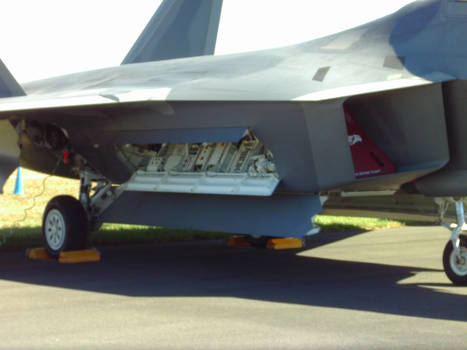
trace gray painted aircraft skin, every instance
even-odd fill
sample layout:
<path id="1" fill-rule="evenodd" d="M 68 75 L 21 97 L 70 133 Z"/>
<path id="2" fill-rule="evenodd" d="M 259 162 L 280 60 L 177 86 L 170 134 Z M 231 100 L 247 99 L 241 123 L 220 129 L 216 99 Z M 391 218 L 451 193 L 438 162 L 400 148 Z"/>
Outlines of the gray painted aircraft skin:
<path id="1" fill-rule="evenodd" d="M 467 100 L 467 2 L 455 0 L 417 1 L 386 17 L 341 33 L 288 47 L 223 56 L 213 56 L 222 5 L 222 0 L 163 1 L 163 3 L 120 66 L 38 81 L 19 86 L 2 64 L 1 69 L 0 131 L 4 136 L 0 142 L 0 181 L 4 181 L 18 164 L 37 170 L 72 177 L 79 171 L 91 171 L 109 183 L 133 186 L 145 186 L 135 180 L 145 154 L 166 145 L 192 145 L 225 143 L 241 145 L 245 133 L 252 132 L 264 145 L 262 157 L 270 162 L 256 178 L 277 177 L 280 182 L 268 195 L 230 195 L 219 190 L 201 191 L 202 179 L 190 190 L 158 190 L 164 183 L 136 191 L 124 190 L 94 218 L 101 222 L 120 222 L 260 235 L 301 237 L 315 229 L 311 218 L 322 211 L 322 196 L 343 191 L 398 191 L 402 193 L 442 197 L 466 197 L 467 143 L 461 132 L 467 127 L 465 115 Z M 361 178 L 356 176 L 344 111 L 349 112 L 380 151 L 394 164 L 396 171 L 390 174 Z M 55 167 L 65 148 L 77 161 Z M 141 155 L 138 161 L 129 161 L 137 153 Z M 20 138 L 21 150 L 16 146 Z"/>

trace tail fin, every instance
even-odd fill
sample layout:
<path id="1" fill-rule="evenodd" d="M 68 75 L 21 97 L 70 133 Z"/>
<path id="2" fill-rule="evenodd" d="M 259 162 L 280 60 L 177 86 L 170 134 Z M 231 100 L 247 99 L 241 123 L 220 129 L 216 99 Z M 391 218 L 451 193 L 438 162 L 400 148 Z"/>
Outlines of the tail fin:
<path id="1" fill-rule="evenodd" d="M 121 64 L 126 64 L 205 55 L 210 55 L 214 53 L 222 8 L 223 0 L 164 0 Z"/>
<path id="2" fill-rule="evenodd" d="M 0 98 L 6 97 L 23 96 L 26 94 L 19 84 L 14 78 L 2 61 L 0 59 Z"/>

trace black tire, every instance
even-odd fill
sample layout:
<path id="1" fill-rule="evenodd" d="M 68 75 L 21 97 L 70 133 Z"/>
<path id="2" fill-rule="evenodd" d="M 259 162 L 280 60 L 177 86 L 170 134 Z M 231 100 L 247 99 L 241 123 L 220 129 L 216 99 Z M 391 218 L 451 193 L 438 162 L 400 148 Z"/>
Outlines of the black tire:
<path id="1" fill-rule="evenodd" d="M 62 251 L 77 250 L 85 248 L 88 231 L 88 222 L 86 213 L 80 202 L 76 199 L 70 196 L 58 196 L 50 200 L 44 212 L 42 226 L 42 234 L 45 248 L 52 257 L 58 257 Z"/>
<path id="2" fill-rule="evenodd" d="M 453 259 L 457 259 L 453 255 L 453 245 L 450 240 L 446 245 L 443 254 L 443 262 L 444 270 L 447 276 L 453 284 L 458 285 L 467 285 L 467 269 L 464 274 L 464 272 L 460 270 L 464 267 L 454 266 L 452 265 L 456 263 Z M 460 235 L 460 243 L 461 247 L 465 248 L 462 253 L 462 261 L 457 262 L 460 263 L 467 266 L 467 236 Z"/>
<path id="3" fill-rule="evenodd" d="M 268 236 L 256 236 L 248 235 L 247 234 L 246 239 L 253 247 L 263 248 L 266 247 L 268 240 L 272 237 Z"/>

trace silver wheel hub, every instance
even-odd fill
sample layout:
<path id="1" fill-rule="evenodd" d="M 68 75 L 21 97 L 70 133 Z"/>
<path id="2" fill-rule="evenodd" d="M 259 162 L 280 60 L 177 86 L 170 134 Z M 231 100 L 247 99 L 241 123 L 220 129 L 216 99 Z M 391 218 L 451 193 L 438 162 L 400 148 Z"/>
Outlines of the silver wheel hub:
<path id="1" fill-rule="evenodd" d="M 56 250 L 60 250 L 64 243 L 66 234 L 66 230 L 65 221 L 61 212 L 56 209 L 51 209 L 47 214 L 45 222 L 45 237 L 48 245 L 51 249 Z"/>
<path id="2" fill-rule="evenodd" d="M 450 264 L 451 268 L 456 275 L 461 276 L 467 276 L 467 248 L 461 247 L 460 246 L 460 251 L 458 255 L 454 250 L 451 254 L 450 259 Z"/>

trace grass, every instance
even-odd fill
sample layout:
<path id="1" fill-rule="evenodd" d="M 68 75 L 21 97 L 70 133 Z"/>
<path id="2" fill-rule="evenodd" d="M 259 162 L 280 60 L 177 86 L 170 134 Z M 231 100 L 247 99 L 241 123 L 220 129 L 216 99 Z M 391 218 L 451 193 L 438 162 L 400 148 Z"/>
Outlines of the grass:
<path id="1" fill-rule="evenodd" d="M 373 230 L 400 227 L 406 225 L 403 222 L 386 219 L 375 218 L 357 217 L 333 216 L 321 215 L 317 217 L 316 222 L 320 227 L 321 225 L 323 231 L 338 231 L 361 230 L 369 231 Z"/>
<path id="2" fill-rule="evenodd" d="M 2 245 L 1 249 L 14 249 L 42 245 L 41 230 L 42 213 L 48 201 L 54 196 L 66 194 L 76 196 L 79 190 L 79 181 L 48 176 L 23 169 L 23 180 L 25 192 L 25 196 L 17 196 L 13 195 L 16 173 L 11 176 L 5 185 L 3 194 L 0 198 L 0 232 L 2 240 L 6 238 Z M 135 226 L 111 224 L 104 224 L 100 230 L 91 234 L 89 240 L 91 245 L 120 244 L 195 240 L 225 238 L 226 234 L 212 232 L 170 229 L 159 227 Z M 324 231 L 365 230 L 372 230 L 385 228 L 398 227 L 405 224 L 396 221 L 372 218 L 339 217 L 327 216 L 318 216 L 317 221 Z M 29 208 L 26 216 L 24 209 Z"/>

